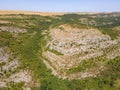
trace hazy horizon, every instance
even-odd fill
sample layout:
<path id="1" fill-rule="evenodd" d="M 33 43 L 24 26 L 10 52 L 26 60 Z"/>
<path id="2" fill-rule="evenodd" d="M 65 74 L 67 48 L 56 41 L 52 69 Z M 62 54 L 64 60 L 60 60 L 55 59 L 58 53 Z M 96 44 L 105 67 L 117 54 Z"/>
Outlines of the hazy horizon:
<path id="1" fill-rule="evenodd" d="M 106 1 L 102 0 L 101 1 L 95 0 L 90 1 L 84 0 L 85 1 L 75 0 L 77 1 L 70 0 L 72 1 L 66 0 L 65 1 L 61 0 L 62 1 L 52 0 L 51 2 L 48 0 L 24 0 L 26 1 L 22 0 L 21 1 L 11 0 L 13 1 L 9 0 L 1 0 L 0 3 L 0 10 L 13 10 L 28 11 L 43 12 L 120 12 L 120 1 L 118 0 L 104 0 Z"/>

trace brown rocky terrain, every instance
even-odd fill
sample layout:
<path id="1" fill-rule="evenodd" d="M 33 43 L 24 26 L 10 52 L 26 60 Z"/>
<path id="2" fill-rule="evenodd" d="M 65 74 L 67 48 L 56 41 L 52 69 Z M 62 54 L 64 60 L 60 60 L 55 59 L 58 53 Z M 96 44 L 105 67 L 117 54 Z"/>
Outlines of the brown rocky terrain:
<path id="1" fill-rule="evenodd" d="M 93 68 L 93 69 L 90 70 L 90 69 L 83 72 L 80 72 L 72 74 L 67 74 L 66 72 L 73 67 L 77 67 L 83 60 L 91 59 L 92 58 L 103 57 L 103 56 L 108 59 L 113 59 L 118 56 L 120 55 L 120 37 L 114 40 L 112 40 L 110 36 L 102 34 L 99 30 L 91 28 L 89 29 L 82 29 L 76 28 L 66 25 L 62 25 L 57 28 L 51 29 L 50 32 L 51 39 L 48 44 L 50 51 L 44 52 L 43 56 L 47 59 L 44 62 L 48 67 L 52 69 L 52 73 L 55 75 L 59 76 L 61 78 L 77 79 L 89 77 L 96 77 L 97 74 L 99 74 L 99 72 L 105 69 L 104 65 L 99 63 L 100 64 L 98 68 L 96 66 L 97 70 Z M 106 51 L 110 49 L 107 48 L 111 48 L 115 46 L 117 46 L 116 49 L 115 49 L 111 51 Z M 50 52 L 52 51 L 56 51 L 62 54 L 64 55 L 56 55 L 56 53 Z"/>

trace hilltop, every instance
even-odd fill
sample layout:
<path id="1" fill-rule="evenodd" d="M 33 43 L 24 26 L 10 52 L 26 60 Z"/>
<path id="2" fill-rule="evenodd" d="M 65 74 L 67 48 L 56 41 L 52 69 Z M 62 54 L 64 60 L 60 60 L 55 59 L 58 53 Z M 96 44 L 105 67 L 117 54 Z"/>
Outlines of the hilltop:
<path id="1" fill-rule="evenodd" d="M 59 15 L 64 15 L 66 13 L 60 12 L 38 12 L 28 11 L 24 11 L 10 10 L 0 10 L 0 15 L 9 14 L 20 14 L 33 15 L 39 15 L 46 16 Z"/>

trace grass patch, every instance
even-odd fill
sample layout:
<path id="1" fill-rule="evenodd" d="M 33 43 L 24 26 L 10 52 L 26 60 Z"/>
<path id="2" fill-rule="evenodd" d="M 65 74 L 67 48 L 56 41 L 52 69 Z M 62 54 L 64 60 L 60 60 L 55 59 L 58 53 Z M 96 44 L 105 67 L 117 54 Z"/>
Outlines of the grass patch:
<path id="1" fill-rule="evenodd" d="M 49 51 L 57 55 L 65 55 L 63 53 L 56 51 L 58 50 L 51 49 L 53 50 L 49 49 L 48 48 Z"/>

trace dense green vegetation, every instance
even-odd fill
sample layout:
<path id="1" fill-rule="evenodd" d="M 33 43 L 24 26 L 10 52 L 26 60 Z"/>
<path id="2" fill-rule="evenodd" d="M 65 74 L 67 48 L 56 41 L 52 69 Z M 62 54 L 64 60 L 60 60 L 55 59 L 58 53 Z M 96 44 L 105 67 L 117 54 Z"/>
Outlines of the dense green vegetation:
<path id="1" fill-rule="evenodd" d="M 79 18 L 87 18 L 91 20 L 92 18 L 87 15 L 83 15 L 69 14 L 71 15 L 56 16 L 60 18 L 54 18 L 46 16 L 46 17 L 34 15 L 19 15 L 19 16 L 23 18 L 17 18 L 18 15 L 10 15 L 11 16 L 15 16 L 12 18 L 0 18 L 0 20 L 7 20 L 13 23 L 8 24 L 1 24 L 0 26 L 13 26 L 27 29 L 29 31 L 26 33 L 18 34 L 18 38 L 13 37 L 11 33 L 7 32 L 0 32 L 0 47 L 6 46 L 10 47 L 10 48 L 15 55 L 19 55 L 20 57 L 20 61 L 22 64 L 20 68 L 26 69 L 30 69 L 33 73 L 32 77 L 33 76 L 40 84 L 40 87 L 30 87 L 34 90 L 119 90 L 120 88 L 119 84 L 115 81 L 120 80 L 120 57 L 118 57 L 114 59 L 109 61 L 106 65 L 108 68 L 108 70 L 101 73 L 99 77 L 82 79 L 80 80 L 70 80 L 66 79 L 64 80 L 57 78 L 59 77 L 54 76 L 51 74 L 51 70 L 46 67 L 42 60 L 42 54 L 46 49 L 47 51 L 46 43 L 49 37 L 47 31 L 44 35 L 43 33 L 44 31 L 49 29 L 51 27 L 56 27 L 63 24 L 69 24 L 75 26 L 81 27 L 82 28 L 86 27 L 86 24 L 82 24 L 79 22 Z M 105 18 L 97 16 L 94 20 L 96 20 L 97 24 L 97 26 L 89 24 L 88 23 L 87 28 L 90 27 L 98 28 L 107 34 L 114 38 L 118 33 L 113 32 L 112 29 L 107 28 L 117 26 L 119 22 L 116 23 L 116 22 L 110 25 L 101 25 L 102 22 L 106 23 L 112 20 L 113 22 L 115 18 L 115 17 L 111 18 L 112 17 Z M 81 71 L 96 65 L 96 64 L 93 60 L 87 61 L 89 60 L 81 62 L 79 67 L 75 68 L 74 69 L 69 72 L 72 72 Z M 21 83 L 11 84 L 9 88 L 8 86 L 8 90 L 22 90 L 23 83 L 21 82 Z M 61 53 L 51 50 L 55 53 L 61 55 Z M 46 20 L 50 20 L 51 21 L 46 21 Z M 118 17 L 116 18 L 120 18 L 120 17 Z"/>
<path id="2" fill-rule="evenodd" d="M 115 59 L 111 60 L 107 63 L 108 66 L 110 71 L 113 72 L 115 72 L 119 74 L 120 74 L 120 57 L 116 57 Z M 116 73 L 112 73 L 114 74 Z"/>

